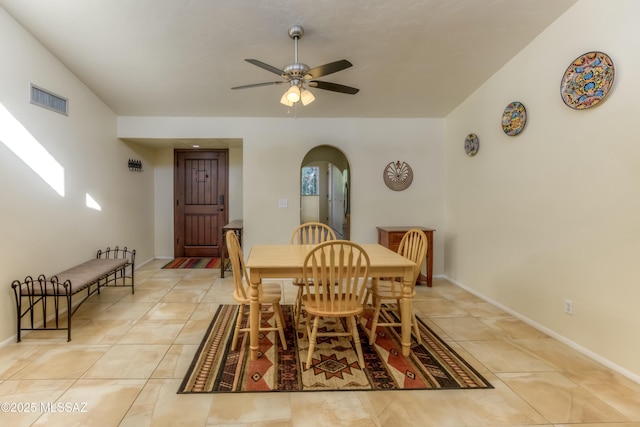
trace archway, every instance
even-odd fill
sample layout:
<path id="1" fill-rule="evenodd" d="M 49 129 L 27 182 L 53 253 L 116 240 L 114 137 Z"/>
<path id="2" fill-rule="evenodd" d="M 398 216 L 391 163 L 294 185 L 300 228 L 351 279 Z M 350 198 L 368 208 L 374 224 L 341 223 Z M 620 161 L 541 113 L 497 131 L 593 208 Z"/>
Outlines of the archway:
<path id="1" fill-rule="evenodd" d="M 329 225 L 342 239 L 350 239 L 350 198 L 351 190 L 349 162 L 343 152 L 337 148 L 327 145 L 321 145 L 313 148 L 306 154 L 301 163 L 300 222 L 318 221 Z"/>

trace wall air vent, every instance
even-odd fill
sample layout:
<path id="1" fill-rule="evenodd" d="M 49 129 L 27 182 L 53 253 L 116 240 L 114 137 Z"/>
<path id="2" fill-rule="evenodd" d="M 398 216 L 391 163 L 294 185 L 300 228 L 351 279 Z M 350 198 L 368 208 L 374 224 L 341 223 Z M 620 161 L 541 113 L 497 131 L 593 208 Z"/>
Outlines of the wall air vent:
<path id="1" fill-rule="evenodd" d="M 68 116 L 68 100 L 62 97 L 35 85 L 31 83 L 31 89 L 30 93 L 31 103 L 42 107 Z"/>

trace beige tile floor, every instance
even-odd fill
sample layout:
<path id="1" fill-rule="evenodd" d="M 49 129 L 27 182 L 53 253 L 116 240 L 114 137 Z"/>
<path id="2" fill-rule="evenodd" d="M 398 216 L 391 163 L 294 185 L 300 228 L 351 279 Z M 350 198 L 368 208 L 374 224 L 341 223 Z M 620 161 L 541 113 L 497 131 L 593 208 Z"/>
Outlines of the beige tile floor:
<path id="1" fill-rule="evenodd" d="M 418 315 L 491 382 L 496 389 L 483 390 L 342 392 L 245 394 L 180 395 L 176 392 L 218 304 L 232 302 L 232 278 L 219 279 L 219 270 L 161 270 L 164 260 L 155 260 L 136 271 L 136 293 L 132 296 L 127 289 L 108 289 L 85 302 L 74 316 L 73 340 L 68 344 L 62 331 L 31 332 L 20 342 L 0 347 L 0 426 L 315 426 L 543 426 L 640 427 L 640 385 L 608 369 L 446 281 L 435 279 L 433 288 L 419 287 L 415 307 Z M 293 302 L 295 290 L 285 282 L 285 303 Z M 9 407 L 21 412 L 7 412 L 4 402 L 14 405 Z"/>

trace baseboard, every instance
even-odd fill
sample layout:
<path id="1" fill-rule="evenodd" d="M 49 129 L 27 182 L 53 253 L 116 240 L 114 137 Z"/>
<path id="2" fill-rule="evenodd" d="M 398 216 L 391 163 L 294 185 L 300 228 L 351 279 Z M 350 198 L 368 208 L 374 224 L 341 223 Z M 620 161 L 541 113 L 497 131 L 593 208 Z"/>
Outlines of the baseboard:
<path id="1" fill-rule="evenodd" d="M 141 263 L 136 263 L 135 268 L 136 270 L 148 263 L 153 261 L 156 259 L 161 259 L 163 258 L 156 257 L 152 257 Z"/>
<path id="2" fill-rule="evenodd" d="M 445 275 L 437 276 L 450 282 L 490 304 L 512 315 L 527 324 L 557 340 L 565 344 L 584 355 L 639 384 L 640 384 L 640 375 L 634 373 L 624 368 L 562 335 L 536 322 L 484 295 L 464 284 Z"/>
<path id="3" fill-rule="evenodd" d="M 0 348 L 5 347 L 13 343 L 16 343 L 17 335 L 13 334 L 15 335 L 9 337 L 0 343 Z"/>

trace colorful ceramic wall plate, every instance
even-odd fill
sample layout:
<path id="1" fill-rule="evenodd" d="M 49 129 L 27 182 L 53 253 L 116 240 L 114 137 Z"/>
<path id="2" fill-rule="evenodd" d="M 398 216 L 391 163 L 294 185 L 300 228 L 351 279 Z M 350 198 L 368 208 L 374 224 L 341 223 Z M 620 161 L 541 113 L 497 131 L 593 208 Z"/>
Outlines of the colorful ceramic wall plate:
<path id="1" fill-rule="evenodd" d="M 526 109 L 522 103 L 513 101 L 505 109 L 502 118 L 502 128 L 505 133 L 510 136 L 516 136 L 524 129 L 527 118 Z"/>
<path id="2" fill-rule="evenodd" d="M 565 104 L 571 108 L 576 109 L 586 109 L 594 106 L 604 99 L 610 90 L 614 80 L 614 64 L 610 57 L 606 54 L 601 52 L 594 51 L 585 54 L 575 59 L 565 72 L 561 84 L 561 95 Z"/>
<path id="3" fill-rule="evenodd" d="M 470 134 L 466 137 L 464 146 L 466 154 L 469 156 L 474 156 L 477 154 L 479 147 L 479 140 L 476 134 Z"/>

